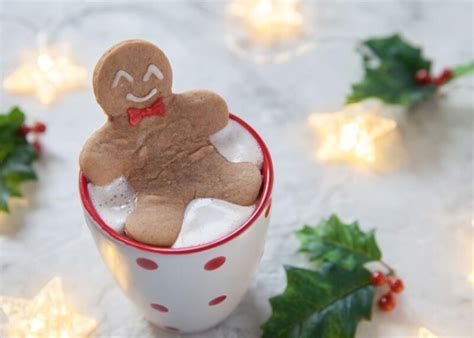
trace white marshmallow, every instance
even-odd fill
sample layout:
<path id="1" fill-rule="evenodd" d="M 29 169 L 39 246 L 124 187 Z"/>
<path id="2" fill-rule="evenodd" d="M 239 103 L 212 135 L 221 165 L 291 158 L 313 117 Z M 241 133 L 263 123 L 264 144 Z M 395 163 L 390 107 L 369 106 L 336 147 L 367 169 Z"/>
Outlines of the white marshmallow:
<path id="1" fill-rule="evenodd" d="M 242 206 L 230 203 L 226 201 L 215 199 L 204 198 L 194 200 L 189 203 L 186 209 L 183 224 L 179 235 L 172 247 L 177 248 L 189 247 L 204 244 L 221 238 L 234 231 L 248 219 L 254 210 L 256 206 Z"/>
<path id="2" fill-rule="evenodd" d="M 219 153 L 229 161 L 234 163 L 243 162 L 249 162 L 255 164 L 261 169 L 263 162 L 263 155 L 259 145 L 253 136 L 242 126 L 233 120 L 229 120 L 227 126 L 209 137 L 210 141 L 215 147 Z"/>
<path id="3" fill-rule="evenodd" d="M 102 186 L 96 186 L 91 183 L 88 184 L 88 188 L 92 203 L 102 220 L 113 229 L 118 232 L 123 232 L 123 227 L 127 216 L 134 210 L 136 201 L 136 194 L 127 182 L 125 177 L 119 177 L 108 185 Z"/>

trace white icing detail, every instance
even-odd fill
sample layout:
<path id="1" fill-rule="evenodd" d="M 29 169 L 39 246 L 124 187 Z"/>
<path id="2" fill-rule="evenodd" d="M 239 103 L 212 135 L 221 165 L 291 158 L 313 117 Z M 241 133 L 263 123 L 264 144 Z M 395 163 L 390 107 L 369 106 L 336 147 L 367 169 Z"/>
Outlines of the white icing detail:
<path id="1" fill-rule="evenodd" d="M 155 75 L 159 80 L 163 80 L 164 78 L 163 74 L 157 66 L 153 64 L 150 64 L 148 67 L 147 71 L 144 76 L 143 79 L 145 82 L 149 80 L 151 76 L 151 75 Z"/>
<path id="2" fill-rule="evenodd" d="M 133 94 L 129 93 L 127 94 L 126 99 L 133 102 L 139 103 L 144 102 L 148 100 L 154 96 L 158 93 L 158 90 L 155 88 L 153 88 L 146 96 L 142 97 L 138 97 Z"/>
<path id="3" fill-rule="evenodd" d="M 130 82 L 133 83 L 134 81 L 133 77 L 130 74 L 123 70 L 119 70 L 116 74 L 113 81 L 112 86 L 112 88 L 115 88 L 118 84 L 121 78 L 123 77 Z"/>

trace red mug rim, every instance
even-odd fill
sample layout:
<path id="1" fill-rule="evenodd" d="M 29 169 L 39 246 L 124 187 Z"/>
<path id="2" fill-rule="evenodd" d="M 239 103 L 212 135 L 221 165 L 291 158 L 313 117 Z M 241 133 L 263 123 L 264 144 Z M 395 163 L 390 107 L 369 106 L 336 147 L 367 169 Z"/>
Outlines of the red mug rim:
<path id="1" fill-rule="evenodd" d="M 266 145 L 256 131 L 244 121 L 233 114 L 229 114 L 230 119 L 235 121 L 245 128 L 254 138 L 258 142 L 263 154 L 263 163 L 262 172 L 263 178 L 261 194 L 254 211 L 248 219 L 238 228 L 226 236 L 205 244 L 190 247 L 178 248 L 165 248 L 153 246 L 141 243 L 117 232 L 108 226 L 102 219 L 97 212 L 90 198 L 87 179 L 81 171 L 79 174 L 79 189 L 82 204 L 89 215 L 101 228 L 104 231 L 114 239 L 126 245 L 141 250 L 155 253 L 166 254 L 185 254 L 196 253 L 220 246 L 237 237 L 250 227 L 259 217 L 270 202 L 273 185 L 273 168 L 271 156 Z"/>

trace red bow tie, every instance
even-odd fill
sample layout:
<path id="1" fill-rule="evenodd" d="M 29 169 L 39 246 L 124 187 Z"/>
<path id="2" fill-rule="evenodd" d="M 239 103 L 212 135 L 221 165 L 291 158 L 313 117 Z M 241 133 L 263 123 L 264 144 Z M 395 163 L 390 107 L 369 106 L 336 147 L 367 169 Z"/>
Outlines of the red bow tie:
<path id="1" fill-rule="evenodd" d="M 143 118 L 150 116 L 163 116 L 166 114 L 164 104 L 162 98 L 157 99 L 151 106 L 144 108 L 128 108 L 129 121 L 130 125 L 134 126 L 140 123 Z"/>

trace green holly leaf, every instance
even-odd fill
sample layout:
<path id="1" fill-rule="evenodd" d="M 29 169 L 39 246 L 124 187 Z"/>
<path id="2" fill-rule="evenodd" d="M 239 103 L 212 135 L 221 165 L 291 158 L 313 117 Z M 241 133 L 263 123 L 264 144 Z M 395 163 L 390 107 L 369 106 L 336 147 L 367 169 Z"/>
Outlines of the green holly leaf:
<path id="1" fill-rule="evenodd" d="M 13 107 L 8 114 L 0 114 L 0 211 L 8 211 L 8 201 L 10 197 L 21 197 L 21 185 L 26 181 L 36 179 L 36 174 L 32 166 L 33 162 L 38 158 L 36 151 L 27 141 L 24 135 L 19 134 L 19 129 L 23 123 L 25 118 L 24 113 L 17 107 Z"/>
<path id="2" fill-rule="evenodd" d="M 415 76 L 418 70 L 424 69 L 430 72 L 431 66 L 431 62 L 422 55 L 421 49 L 413 46 L 408 43 L 397 34 L 383 38 L 374 38 L 363 41 L 359 50 L 363 57 L 364 77 L 361 82 L 357 83 L 352 86 L 352 92 L 347 99 L 348 103 L 358 102 L 370 97 L 375 97 L 380 99 L 387 103 L 408 106 L 417 102 L 423 101 L 433 95 L 438 88 L 432 84 L 421 85 L 415 82 Z"/>
<path id="3" fill-rule="evenodd" d="M 285 267 L 287 278 L 287 287 L 283 293 L 270 299 L 273 312 L 269 320 L 262 326 L 263 338 L 348 338 L 354 338 L 358 323 L 363 319 L 370 320 L 375 289 L 370 280 L 370 273 L 362 268 L 351 271 L 343 269 L 329 263 L 323 266 L 317 271 L 313 271 L 289 266 Z"/>
<path id="4" fill-rule="evenodd" d="M 344 224 L 336 215 L 332 215 L 329 219 L 321 221 L 318 225 L 314 227 L 306 226 L 301 230 L 295 233 L 300 241 L 300 251 L 309 253 L 311 261 L 330 262 L 346 269 L 353 270 L 368 262 L 381 259 L 381 253 L 375 239 L 375 234 L 373 230 L 366 232 L 361 231 L 357 222 L 350 224 Z"/>
<path id="5" fill-rule="evenodd" d="M 453 68 L 453 77 L 451 80 L 468 74 L 472 72 L 474 72 L 474 61 L 473 61 L 466 64 L 460 65 Z"/>

